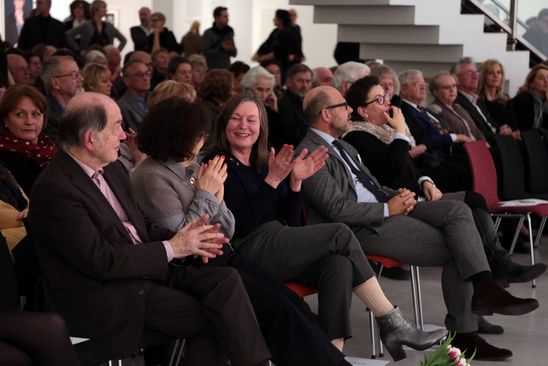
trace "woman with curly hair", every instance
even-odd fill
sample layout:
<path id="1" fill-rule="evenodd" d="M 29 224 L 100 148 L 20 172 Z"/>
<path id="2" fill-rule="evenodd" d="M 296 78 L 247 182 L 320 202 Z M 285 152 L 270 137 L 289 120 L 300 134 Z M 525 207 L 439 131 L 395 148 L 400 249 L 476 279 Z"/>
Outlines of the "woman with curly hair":
<path id="1" fill-rule="evenodd" d="M 198 99 L 203 106 L 209 111 L 211 119 L 215 120 L 226 101 L 230 98 L 232 94 L 234 78 L 232 73 L 230 71 L 223 69 L 213 69 L 207 73 L 203 83 L 198 91 Z"/>

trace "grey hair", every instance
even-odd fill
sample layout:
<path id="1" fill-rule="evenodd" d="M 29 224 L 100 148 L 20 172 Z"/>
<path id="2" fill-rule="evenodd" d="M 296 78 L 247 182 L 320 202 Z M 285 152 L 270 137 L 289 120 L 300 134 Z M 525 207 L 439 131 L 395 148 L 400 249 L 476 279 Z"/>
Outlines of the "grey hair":
<path id="1" fill-rule="evenodd" d="M 94 104 L 87 104 L 77 108 L 73 108 L 69 110 L 65 111 L 59 123 L 59 145 L 64 149 L 68 151 L 74 147 L 81 147 L 83 144 L 83 136 L 86 131 L 99 132 L 103 130 L 107 124 L 107 113 L 104 106 L 99 103 Z"/>
<path id="2" fill-rule="evenodd" d="M 195 66 L 202 65 L 206 67 L 207 67 L 207 60 L 203 55 L 199 54 L 194 54 L 190 56 L 189 55 L 188 60 L 189 62 L 194 69 Z"/>
<path id="3" fill-rule="evenodd" d="M 319 117 L 322 110 L 331 103 L 331 99 L 326 92 L 321 91 L 317 93 L 317 94 L 314 98 L 310 100 L 306 106 L 303 111 L 304 112 L 306 124 L 310 126 L 313 126 L 315 122 Z"/>
<path id="4" fill-rule="evenodd" d="M 246 91 L 247 91 L 256 85 L 257 78 L 262 77 L 268 79 L 270 82 L 270 88 L 272 89 L 274 85 L 275 81 L 275 76 L 270 73 L 262 66 L 255 66 L 248 71 L 243 78 L 240 84 L 241 88 Z"/>
<path id="5" fill-rule="evenodd" d="M 84 59 L 85 64 L 94 63 L 102 63 L 98 61 L 97 60 L 98 57 L 103 59 L 105 64 L 107 63 L 107 58 L 106 54 L 98 50 L 92 50 L 88 52 L 87 52 L 85 56 L 85 61 Z"/>
<path id="6" fill-rule="evenodd" d="M 339 89 L 343 82 L 353 83 L 358 80 L 361 73 L 370 73 L 370 68 L 366 65 L 362 63 L 351 61 L 349 61 L 338 66 L 334 74 L 333 86 L 337 89 Z"/>
<path id="7" fill-rule="evenodd" d="M 454 74 L 450 72 L 440 72 L 436 74 L 431 78 L 428 88 L 430 93 L 434 93 L 432 92 L 439 87 L 438 81 L 439 79 L 444 76 L 451 76 L 456 82 L 456 78 Z"/>
<path id="8" fill-rule="evenodd" d="M 394 85 L 394 94 L 398 96 L 400 89 L 400 83 L 397 75 L 395 71 L 390 67 L 386 65 L 381 65 L 376 67 L 371 70 L 370 76 L 375 76 L 380 79 L 383 75 L 387 75 L 388 73 L 392 77 Z"/>
<path id="9" fill-rule="evenodd" d="M 456 64 L 453 65 L 450 70 L 450 73 L 457 75 L 460 73 L 460 70 L 463 65 L 474 64 L 475 64 L 473 58 L 469 57 L 464 57 L 460 59 L 459 59 Z"/>
<path id="10" fill-rule="evenodd" d="M 423 74 L 420 70 L 416 69 L 407 69 L 400 73 L 398 78 L 399 80 L 400 85 L 406 85 L 410 84 L 411 77 L 412 78 L 416 76 L 423 76 Z"/>
<path id="11" fill-rule="evenodd" d="M 51 81 L 55 75 L 59 75 L 60 71 L 61 60 L 65 59 L 68 60 L 73 61 L 73 58 L 69 56 L 53 56 L 44 63 L 41 75 L 41 79 L 44 84 L 46 92 L 51 92 Z"/>
<path id="12" fill-rule="evenodd" d="M 113 53 L 118 51 L 119 54 L 119 52 L 117 47 L 111 44 L 110 44 L 103 47 L 103 50 L 106 56 L 108 57 Z"/>

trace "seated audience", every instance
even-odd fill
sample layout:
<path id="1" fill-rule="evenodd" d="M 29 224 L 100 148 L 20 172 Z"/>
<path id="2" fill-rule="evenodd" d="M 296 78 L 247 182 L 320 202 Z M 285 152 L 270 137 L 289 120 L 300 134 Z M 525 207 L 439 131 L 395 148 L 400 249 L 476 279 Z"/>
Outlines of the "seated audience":
<path id="1" fill-rule="evenodd" d="M 29 83 L 32 85 L 36 86 L 36 82 L 40 79 L 40 77 L 42 70 L 42 60 L 40 56 L 35 53 L 31 53 L 27 56 L 26 60 L 28 64 L 29 72 L 29 79 L 30 77 Z"/>
<path id="2" fill-rule="evenodd" d="M 235 365 L 259 365 L 270 358 L 270 353 L 263 339 L 248 297 L 237 272 L 229 268 L 213 267 L 201 264 L 221 253 L 223 244 L 228 241 L 215 225 L 205 225 L 207 215 L 175 232 L 147 225 L 131 193 L 128 176 L 120 164 L 116 162 L 119 142 L 125 138 L 120 109 L 109 97 L 95 93 L 82 93 L 69 102 L 60 125 L 60 144 L 63 148 L 37 181 L 31 198 L 32 204 L 28 217 L 39 260 L 54 304 L 67 323 L 71 334 L 96 340 L 78 355 L 82 364 L 94 364 L 136 354 L 143 331 L 154 330 L 175 338 L 185 338 L 188 344 L 183 363 L 191 365 L 227 365 L 227 358 Z M 172 259 L 185 259 L 184 263 Z"/>
<path id="3" fill-rule="evenodd" d="M 234 232 L 234 218 L 223 200 L 223 184 L 227 176 L 227 168 L 224 157 L 217 156 L 207 164 L 198 165 L 195 161 L 211 127 L 200 106 L 178 97 L 170 97 L 151 108 L 140 129 L 138 139 L 140 149 L 148 155 L 147 159 L 138 166 L 131 176 L 131 181 L 139 206 L 147 218 L 160 227 L 175 231 L 206 214 L 210 216 L 209 224 L 220 223 L 222 231 L 229 239 Z M 335 365 L 350 365 L 343 361 L 344 355 L 333 346 L 314 319 L 307 305 L 282 283 L 274 279 L 260 267 L 244 259 L 229 246 L 225 246 L 223 255 L 209 261 L 208 266 L 227 266 L 238 270 L 249 296 L 266 342 L 272 354 L 272 361 L 278 365 L 315 365 L 323 363 Z M 187 184 L 194 179 L 195 184 Z"/>
<path id="4" fill-rule="evenodd" d="M 30 72 L 28 63 L 22 55 L 15 53 L 9 53 L 7 56 L 7 62 L 8 70 L 12 77 L 15 85 L 30 84 Z"/>
<path id="5" fill-rule="evenodd" d="M 466 110 L 476 126 L 482 133 L 487 141 L 491 143 L 497 131 L 497 125 L 492 123 L 488 117 L 483 112 L 478 104 L 478 94 L 479 78 L 480 74 L 476 65 L 471 57 L 464 57 L 457 62 L 451 69 L 451 73 L 456 77 L 457 85 L 457 97 L 455 103 Z"/>
<path id="6" fill-rule="evenodd" d="M 107 58 L 105 53 L 101 50 L 97 49 L 93 49 L 97 46 L 93 46 L 93 48 L 89 49 L 85 52 L 83 59 L 84 59 L 84 66 L 87 64 L 91 63 L 95 63 L 100 64 L 107 66 L 108 64 Z"/>
<path id="7" fill-rule="evenodd" d="M 241 61 L 235 61 L 235 62 L 231 64 L 228 70 L 233 73 L 234 78 L 233 93 L 234 94 L 240 93 L 242 91 L 241 88 L 241 84 L 240 86 L 242 80 L 248 71 L 249 71 L 250 67 L 249 65 Z"/>
<path id="8" fill-rule="evenodd" d="M 167 75 L 167 79 L 175 81 L 192 85 L 193 74 L 192 66 L 189 60 L 183 57 L 179 56 L 175 56 L 169 61 L 166 77 Z"/>
<path id="9" fill-rule="evenodd" d="M 148 111 L 146 103 L 149 94 L 151 74 L 146 65 L 139 61 L 130 61 L 124 66 L 122 74 L 124 82 L 127 88 L 126 92 L 117 101 L 122 113 L 124 130 L 132 129 L 137 131 L 141 122 Z"/>
<path id="10" fill-rule="evenodd" d="M 199 102 L 204 106 L 209 113 L 210 119 L 215 120 L 220 112 L 221 108 L 232 95 L 233 81 L 233 76 L 231 72 L 225 69 L 213 69 L 208 72 L 197 94 Z"/>
<path id="11" fill-rule="evenodd" d="M 224 107 L 213 129 L 210 154 L 203 160 L 211 164 L 217 164 L 215 155 L 226 156 L 227 174 L 223 189 L 216 191 L 223 195 L 227 206 L 234 216 L 235 222 L 232 245 L 243 257 L 258 264 L 279 281 L 296 281 L 319 291 L 319 319 L 322 327 L 333 344 L 342 351 L 345 339 L 351 337 L 350 314 L 350 301 L 353 292 L 377 317 L 381 338 L 395 361 L 406 357 L 402 345 L 406 344 L 417 349 L 423 349 L 446 334 L 445 330 L 423 333 L 407 322 L 399 309 L 394 307 L 385 296 L 356 239 L 347 226 L 338 224 L 300 226 L 301 194 L 301 183 L 314 174 L 325 164 L 327 148 L 321 148 L 302 152 L 294 158 L 294 148 L 285 144 L 279 152 L 267 148 L 267 124 L 265 110 L 261 101 L 246 93 L 233 96 Z"/>
<path id="12" fill-rule="evenodd" d="M 421 175 L 429 176 L 433 178 L 438 188 L 445 192 L 453 192 L 471 189 L 471 175 L 468 161 L 462 148 L 457 148 L 460 144 L 471 140 L 465 135 L 450 133 L 443 127 L 440 121 L 441 117 L 425 109 L 422 104 L 426 98 L 426 85 L 421 71 L 414 69 L 403 71 L 399 76 L 400 86 L 401 108 L 407 124 L 414 139 L 416 148 L 411 151 L 411 155 L 414 159 Z"/>
<path id="13" fill-rule="evenodd" d="M 484 199 L 481 195 L 471 191 L 444 194 L 435 186 L 435 182 L 429 177 L 419 175 L 409 152 L 411 142 L 405 125 L 405 121 L 400 109 L 390 105 L 388 99 L 381 100 L 383 90 L 377 77 L 369 76 L 359 80 L 353 84 L 347 92 L 346 97 L 349 106 L 353 109 L 352 116 L 352 129 L 344 136 L 344 140 L 350 143 L 359 153 L 363 163 L 378 180 L 381 185 L 387 186 L 393 189 L 406 188 L 429 201 L 444 199 L 461 200 L 469 206 L 472 212 L 476 226 L 482 240 L 488 261 L 494 278 L 505 283 L 528 282 L 542 274 L 546 269 L 546 265 L 540 263 L 534 266 L 522 266 L 512 261 L 507 251 L 503 249 L 499 242 L 498 237 Z M 389 111 L 393 113 L 391 118 Z"/>
<path id="14" fill-rule="evenodd" d="M 151 56 L 153 64 L 153 67 L 151 79 L 151 89 L 154 89 L 154 87 L 166 79 L 166 75 L 169 61 L 169 58 L 167 50 L 160 48 L 153 52 Z"/>
<path id="15" fill-rule="evenodd" d="M 512 128 L 515 130 L 523 131 L 535 128 L 548 128 L 548 110 L 546 106 L 548 103 L 548 65 L 542 64 L 536 64 L 529 72 L 524 83 L 520 88 L 516 96 L 510 101 L 513 120 Z"/>
<path id="16" fill-rule="evenodd" d="M 85 50 L 92 45 L 97 45 L 102 47 L 113 43 L 116 38 L 119 42 L 118 49 L 121 51 L 125 46 L 127 41 L 123 34 L 110 23 L 103 20 L 107 13 L 107 5 L 105 1 L 99 0 L 94 0 L 90 5 L 90 20 L 85 21 L 82 25 L 72 29 L 66 33 L 66 41 L 69 48 L 78 53 Z"/>
<path id="17" fill-rule="evenodd" d="M 115 46 L 111 45 L 108 45 L 103 48 L 105 54 L 107 58 L 107 66 L 111 74 L 111 80 L 113 84 L 119 79 L 121 79 L 121 65 L 120 67 L 121 59 L 121 55 L 119 50 Z"/>
<path id="18" fill-rule="evenodd" d="M 314 69 L 313 68 L 312 87 L 327 85 L 332 86 L 333 84 L 334 75 L 330 68 L 323 67 L 319 67 Z"/>
<path id="19" fill-rule="evenodd" d="M 208 70 L 208 66 L 206 58 L 202 55 L 198 54 L 194 54 L 188 58 L 189 63 L 190 62 L 192 70 L 192 84 L 195 90 L 199 90 L 205 78 L 206 74 Z"/>
<path id="20" fill-rule="evenodd" d="M 71 56 L 54 56 L 45 62 L 42 73 L 41 78 L 44 83 L 48 105 L 47 115 L 48 117 L 45 133 L 56 142 L 58 138 L 58 125 L 65 107 L 69 100 L 82 90 L 82 83 L 83 79 L 77 64 Z"/>
<path id="21" fill-rule="evenodd" d="M 509 96 L 504 91 L 505 74 L 503 65 L 498 60 L 492 59 L 488 59 L 481 64 L 480 69 L 480 74 L 478 86 L 478 96 L 477 103 L 483 114 L 496 129 L 497 133 L 504 135 L 511 135 L 515 137 L 516 135 L 509 126 L 512 120 L 508 106 Z"/>
<path id="22" fill-rule="evenodd" d="M 447 72 L 443 72 L 435 75 L 431 80 L 429 86 L 429 90 L 435 98 L 433 102 L 428 106 L 429 110 L 440 116 L 440 124 L 451 133 L 461 134 L 466 136 L 472 140 L 486 140 L 483 134 L 479 129 L 468 112 L 459 104 L 455 102 L 457 97 L 457 82 L 453 74 Z"/>
<path id="23" fill-rule="evenodd" d="M 284 90 L 283 88 L 281 68 L 280 63 L 276 60 L 270 60 L 265 62 L 261 63 L 261 67 L 262 66 L 270 73 L 275 77 L 274 91 L 275 95 L 279 98 L 282 94 Z"/>
<path id="24" fill-rule="evenodd" d="M 278 112 L 278 101 L 273 89 L 276 78 L 261 66 L 255 66 L 248 71 L 241 82 L 241 87 L 244 92 L 248 92 L 252 94 L 257 98 L 263 102 L 267 114 L 268 126 L 268 144 L 278 150 L 282 147 L 284 139 L 282 135 L 280 116 Z"/>
<path id="25" fill-rule="evenodd" d="M 334 74 L 333 86 L 344 96 L 349 87 L 353 84 L 352 83 L 361 78 L 370 74 L 370 70 L 368 66 L 362 63 L 351 61 L 342 64 L 338 66 Z"/>
<path id="26" fill-rule="evenodd" d="M 150 19 L 150 25 L 152 32 L 148 35 L 147 40 L 147 51 L 151 53 L 158 49 L 162 48 L 166 50 L 171 53 L 172 52 L 179 54 L 181 52 L 180 47 L 174 35 L 165 25 L 166 19 L 164 14 L 160 12 L 156 12 L 151 14 Z"/>
<path id="27" fill-rule="evenodd" d="M 491 346 L 477 334 L 478 321 L 477 316 L 498 313 L 509 315 L 527 314 L 539 306 L 537 299 L 516 298 L 504 290 L 493 280 L 482 246 L 481 238 L 474 225 L 471 211 L 464 203 L 448 200 L 417 202 L 414 193 L 404 188 L 394 190 L 380 185 L 368 169 L 359 162 L 357 150 L 339 138 L 353 126 L 350 119 L 352 111 L 341 94 L 335 88 L 325 86 L 312 89 L 304 99 L 304 108 L 310 128 L 305 138 L 297 150 L 299 154 L 321 148 L 326 149 L 330 157 L 319 171 L 302 182 L 303 194 L 309 203 L 308 224 L 331 223 L 341 223 L 349 225 L 364 250 L 369 254 L 385 256 L 406 263 L 424 266 L 443 266 L 442 286 L 447 309 L 446 328 L 456 333 L 451 344 L 463 350 L 476 349 L 475 359 L 501 360 L 512 356 L 511 351 Z M 387 104 L 377 102 L 376 96 L 374 102 L 379 109 Z M 385 94 L 379 85 L 378 92 Z"/>
<path id="28" fill-rule="evenodd" d="M 306 64 L 295 64 L 287 72 L 287 88 L 283 94 L 279 99 L 278 104 L 278 111 L 280 115 L 280 132 L 279 136 L 284 140 L 280 141 L 285 144 L 290 144 L 296 146 L 302 139 L 306 135 L 307 127 L 302 109 L 302 101 L 305 95 L 311 89 L 312 71 Z"/>
<path id="29" fill-rule="evenodd" d="M 111 76 L 109 69 L 105 66 L 101 64 L 92 63 L 86 65 L 82 71 L 83 81 L 83 87 L 85 91 L 91 91 L 103 94 L 110 96 L 112 87 Z"/>
<path id="30" fill-rule="evenodd" d="M 4 95 L 0 104 L 0 120 L 4 121 L 0 126 L 0 162 L 8 168 L 27 196 L 30 196 L 31 189 L 36 179 L 43 169 L 53 158 L 57 150 L 55 143 L 47 136 L 43 132 L 47 120 L 46 116 L 47 104 L 46 100 L 38 90 L 28 85 L 22 85 L 9 88 Z"/>

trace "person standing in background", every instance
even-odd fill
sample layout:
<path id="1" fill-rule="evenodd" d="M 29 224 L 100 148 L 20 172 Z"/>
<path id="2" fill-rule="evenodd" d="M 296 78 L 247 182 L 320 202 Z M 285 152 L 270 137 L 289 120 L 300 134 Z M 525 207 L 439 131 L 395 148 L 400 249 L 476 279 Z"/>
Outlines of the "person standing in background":
<path id="1" fill-rule="evenodd" d="M 234 31 L 228 24 L 229 19 L 228 12 L 226 7 L 219 6 L 215 8 L 213 13 L 214 21 L 212 27 L 206 30 L 202 37 L 202 48 L 204 56 L 206 57 L 209 69 L 222 68 L 227 68 L 231 65 L 230 57 L 235 57 L 237 54 L 237 50 L 234 41 Z"/>

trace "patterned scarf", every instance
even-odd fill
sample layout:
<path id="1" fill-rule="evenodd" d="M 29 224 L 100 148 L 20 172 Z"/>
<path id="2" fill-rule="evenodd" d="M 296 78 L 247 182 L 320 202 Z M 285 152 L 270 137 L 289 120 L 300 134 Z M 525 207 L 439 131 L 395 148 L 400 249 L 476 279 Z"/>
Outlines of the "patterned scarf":
<path id="1" fill-rule="evenodd" d="M 48 137 L 42 133 L 39 136 L 37 143 L 34 143 L 20 139 L 9 132 L 0 132 L 0 151 L 9 151 L 18 153 L 35 162 L 40 166 L 44 166 L 48 164 L 56 154 L 57 150 L 56 144 Z"/>
<path id="2" fill-rule="evenodd" d="M 381 126 L 375 125 L 369 122 L 357 121 L 353 121 L 352 131 L 362 131 L 367 132 L 373 135 L 386 144 L 390 144 L 394 140 L 396 132 L 393 128 L 386 124 Z"/>

